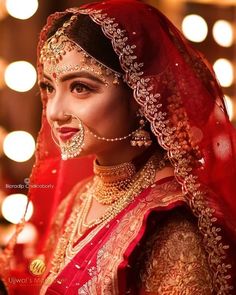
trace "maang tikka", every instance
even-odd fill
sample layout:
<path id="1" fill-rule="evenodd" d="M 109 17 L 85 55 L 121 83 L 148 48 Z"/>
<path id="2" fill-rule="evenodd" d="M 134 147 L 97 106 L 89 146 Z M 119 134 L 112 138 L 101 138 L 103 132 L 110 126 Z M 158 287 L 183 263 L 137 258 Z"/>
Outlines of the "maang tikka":
<path id="1" fill-rule="evenodd" d="M 45 42 L 40 51 L 40 62 L 43 64 L 48 62 L 49 66 L 46 70 L 49 74 L 53 76 L 57 81 L 58 75 L 61 71 L 66 73 L 66 68 L 60 69 L 59 70 L 57 64 L 62 60 L 64 55 L 69 52 L 75 49 L 84 56 L 85 60 L 92 66 L 93 65 L 97 66 L 100 72 L 98 75 L 104 80 L 106 85 L 107 83 L 105 77 L 108 76 L 113 75 L 113 84 L 118 85 L 123 77 L 123 75 L 111 68 L 97 60 L 87 52 L 77 43 L 68 37 L 66 32 L 69 26 L 70 28 L 76 20 L 78 15 L 73 15 L 70 19 L 65 22 L 56 32 L 56 33 L 47 40 Z M 78 67 L 78 65 L 72 68 L 70 67 L 69 71 L 74 70 L 84 70 L 85 66 Z"/>
<path id="2" fill-rule="evenodd" d="M 66 160 L 74 158 L 78 156 L 81 152 L 83 148 L 84 144 L 84 142 L 85 130 L 82 122 L 77 116 L 71 115 L 71 117 L 73 117 L 77 120 L 78 124 L 78 132 L 73 136 L 65 142 L 60 142 L 57 140 L 52 127 L 51 132 L 52 138 L 56 145 L 59 146 L 59 147 L 61 151 L 61 156 L 62 160 Z M 64 116 L 70 116 L 68 115 L 64 114 L 66 115 Z"/>
<path id="3" fill-rule="evenodd" d="M 137 113 L 137 117 L 139 118 L 139 128 L 134 132 L 133 132 L 131 140 L 130 139 L 131 146 L 138 147 L 147 147 L 151 145 L 152 143 L 151 136 L 150 138 L 150 133 L 144 129 L 145 126 L 147 122 L 142 113 L 140 109 Z"/>

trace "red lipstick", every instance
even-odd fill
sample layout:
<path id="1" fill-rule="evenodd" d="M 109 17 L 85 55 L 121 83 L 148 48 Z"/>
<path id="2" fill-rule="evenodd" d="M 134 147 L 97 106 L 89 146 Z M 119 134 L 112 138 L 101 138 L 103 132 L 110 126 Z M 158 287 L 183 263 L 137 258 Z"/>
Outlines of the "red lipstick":
<path id="1" fill-rule="evenodd" d="M 68 140 L 78 132 L 81 130 L 77 128 L 67 127 L 61 127 L 56 129 L 58 133 L 60 138 L 62 141 L 66 141 Z"/>

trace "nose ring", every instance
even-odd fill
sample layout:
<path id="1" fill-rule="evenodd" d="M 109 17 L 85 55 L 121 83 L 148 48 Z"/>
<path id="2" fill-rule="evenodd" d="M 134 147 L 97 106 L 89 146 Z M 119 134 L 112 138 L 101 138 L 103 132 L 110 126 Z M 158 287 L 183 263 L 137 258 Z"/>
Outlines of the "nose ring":
<path id="1" fill-rule="evenodd" d="M 67 118 L 67 119 L 72 116 L 69 114 L 63 113 L 63 117 Z"/>

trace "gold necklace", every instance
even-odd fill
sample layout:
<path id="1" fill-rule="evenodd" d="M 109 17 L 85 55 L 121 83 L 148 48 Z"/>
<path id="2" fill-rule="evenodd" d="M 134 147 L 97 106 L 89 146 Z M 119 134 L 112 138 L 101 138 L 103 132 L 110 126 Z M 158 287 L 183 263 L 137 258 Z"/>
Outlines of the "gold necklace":
<path id="1" fill-rule="evenodd" d="M 92 190 L 93 198 L 97 200 L 101 204 L 106 205 L 110 205 L 114 203 L 118 199 L 129 190 L 132 185 L 136 171 L 135 166 L 132 162 L 128 162 L 113 166 L 102 166 L 98 165 L 95 160 L 94 165 L 94 172 L 95 176 L 91 190 Z"/>
<path id="2" fill-rule="evenodd" d="M 96 219 L 92 222 L 86 225 L 84 221 L 86 218 L 92 202 L 93 194 L 93 181 L 88 184 L 85 191 L 81 197 L 83 200 L 82 205 L 75 207 L 74 208 L 66 224 L 64 233 L 59 240 L 52 263 L 50 279 L 58 274 L 68 262 L 72 260 L 73 258 L 92 237 L 103 227 L 119 213 L 129 204 L 133 201 L 136 196 L 140 194 L 142 190 L 150 186 L 155 180 L 156 171 L 157 171 L 165 167 L 165 160 L 159 161 L 157 156 L 153 155 L 139 172 L 135 174 L 132 185 L 129 190 L 113 203 L 102 216 Z M 74 243 L 85 233 L 82 229 L 84 225 L 90 228 L 97 225 L 88 236 L 74 246 Z"/>

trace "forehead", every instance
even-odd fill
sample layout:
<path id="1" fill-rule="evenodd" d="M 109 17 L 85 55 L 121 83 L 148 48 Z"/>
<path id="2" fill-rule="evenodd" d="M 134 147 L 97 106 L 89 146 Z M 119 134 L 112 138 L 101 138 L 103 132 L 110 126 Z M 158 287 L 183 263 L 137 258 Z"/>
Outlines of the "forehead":
<path id="1" fill-rule="evenodd" d="M 84 53 L 79 52 L 75 49 L 68 51 L 62 57 L 58 63 L 54 64 L 50 63 L 51 62 L 45 61 L 43 64 L 43 68 L 44 74 L 48 75 L 49 76 L 53 76 L 53 74 L 59 75 L 59 76 L 69 72 L 79 71 L 86 70 L 92 72 L 99 75 L 101 74 L 101 70 L 99 66 L 92 62 L 90 58 L 86 58 Z"/>

